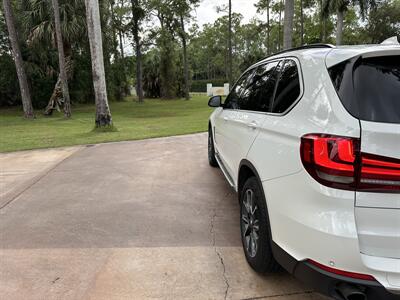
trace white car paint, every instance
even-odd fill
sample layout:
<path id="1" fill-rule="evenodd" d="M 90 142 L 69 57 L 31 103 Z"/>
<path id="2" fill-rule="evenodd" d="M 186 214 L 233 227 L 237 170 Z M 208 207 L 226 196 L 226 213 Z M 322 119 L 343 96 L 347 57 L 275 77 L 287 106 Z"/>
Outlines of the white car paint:
<path id="1" fill-rule="evenodd" d="M 357 138 L 361 137 L 363 151 L 400 159 L 400 124 L 385 124 L 360 121 L 348 113 L 340 101 L 327 71 L 327 67 L 356 56 L 400 55 L 400 46 L 387 45 L 369 46 L 338 47 L 333 49 L 310 49 L 279 54 L 270 59 L 295 58 L 301 72 L 302 99 L 284 115 L 277 115 L 266 113 L 257 113 L 217 108 L 210 118 L 215 138 L 215 148 L 233 181 L 233 185 L 237 190 L 239 166 L 242 159 L 247 159 L 255 166 L 262 182 L 270 218 L 273 241 L 297 260 L 311 259 L 338 269 L 359 273 L 372 275 L 387 289 L 400 292 L 400 194 L 371 193 L 348 191 L 326 187 L 314 180 L 304 169 L 299 153 L 301 136 L 310 133 L 323 133 Z M 248 124 L 254 121 L 258 123 L 254 128 L 249 129 Z"/>

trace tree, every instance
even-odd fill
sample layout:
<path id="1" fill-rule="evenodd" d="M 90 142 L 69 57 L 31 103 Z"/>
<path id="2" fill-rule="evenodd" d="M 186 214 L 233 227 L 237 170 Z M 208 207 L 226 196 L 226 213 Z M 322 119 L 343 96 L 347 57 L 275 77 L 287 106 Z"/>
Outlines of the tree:
<path id="1" fill-rule="evenodd" d="M 85 0 L 87 21 L 88 35 L 90 47 L 92 67 L 94 91 L 96 107 L 96 114 L 95 121 L 96 127 L 101 127 L 112 126 L 112 118 L 108 103 L 106 86 L 102 40 L 102 33 L 100 19 L 99 5 L 98 0 Z"/>
<path id="2" fill-rule="evenodd" d="M 53 11 L 54 13 L 55 27 L 57 44 L 59 60 L 60 79 L 61 81 L 64 100 L 64 115 L 67 119 L 71 117 L 71 108 L 69 91 L 68 84 L 68 80 L 66 68 L 64 49 L 63 41 L 62 37 L 61 24 L 58 0 L 52 0 Z"/>
<path id="3" fill-rule="evenodd" d="M 304 43 L 304 11 L 303 13 L 304 5 L 303 0 L 300 0 L 300 21 L 301 25 L 300 36 L 300 42 L 302 46 Z"/>
<path id="4" fill-rule="evenodd" d="M 23 63 L 21 51 L 19 45 L 17 33 L 15 26 L 15 22 L 14 17 L 12 12 L 10 0 L 3 0 L 3 5 L 4 13 L 8 30 L 9 38 L 15 63 L 20 89 L 23 107 L 24 113 L 24 118 L 34 118 L 34 114 L 32 105 L 30 92 L 26 74 Z"/>
<path id="5" fill-rule="evenodd" d="M 331 12 L 336 12 L 337 16 L 336 39 L 336 45 L 342 45 L 343 33 L 344 15 L 348 8 L 351 4 L 350 0 L 325 0 L 324 5 L 323 11 L 325 17 L 328 17 Z M 375 0 L 354 0 L 352 3 L 359 6 L 362 19 L 364 19 L 366 11 L 371 7 L 377 6 Z"/>
<path id="6" fill-rule="evenodd" d="M 294 0 L 285 0 L 284 24 L 284 28 L 283 47 L 284 49 L 288 49 L 292 47 L 293 29 L 294 8 Z"/>
<path id="7" fill-rule="evenodd" d="M 400 36 L 400 1 L 385 1 L 385 2 L 378 4 L 377 8 L 371 10 L 369 15 L 367 27 L 365 29 L 366 43 L 380 43 L 389 37 L 396 36 Z"/>
<path id="8" fill-rule="evenodd" d="M 51 1 L 45 0 L 22 0 L 20 6 L 21 24 L 24 31 L 26 41 L 29 49 L 32 56 L 40 56 L 35 59 L 41 63 L 41 72 L 51 70 L 50 74 L 61 66 L 53 64 L 53 53 L 50 49 L 57 48 L 60 53 L 57 41 L 56 27 L 54 15 Z M 85 7 L 83 1 L 64 1 L 59 1 L 59 10 L 61 34 L 65 65 L 65 70 L 68 81 L 72 79 L 74 71 L 73 46 L 78 47 L 86 42 L 86 24 Z M 51 115 L 55 109 L 60 110 L 64 105 L 64 112 L 69 110 L 68 103 L 65 102 L 65 97 L 63 91 L 63 86 L 61 78 L 62 73 L 58 71 L 58 76 L 44 113 L 46 115 Z"/>
<path id="9" fill-rule="evenodd" d="M 188 36 L 185 29 L 185 19 L 190 18 L 190 13 L 192 9 L 192 5 L 196 5 L 200 0 L 176 0 L 175 5 L 177 11 L 178 17 L 177 24 L 178 22 L 178 35 L 180 36 L 182 43 L 183 56 L 184 72 L 184 95 L 186 100 L 189 100 L 190 96 L 189 95 L 190 84 L 189 73 L 189 67 L 187 46 L 187 42 Z"/>
<path id="10" fill-rule="evenodd" d="M 267 29 L 267 43 L 266 41 L 267 47 L 267 55 L 271 54 L 270 53 L 270 11 L 270 4 L 271 0 L 260 0 L 255 4 L 258 13 L 265 11 L 266 11 L 267 15 L 266 25 Z"/>
<path id="11" fill-rule="evenodd" d="M 232 40 L 232 2 L 233 1 L 229 0 L 228 11 L 228 79 L 230 87 L 233 85 L 233 59 Z"/>
<path id="12" fill-rule="evenodd" d="M 143 3 L 140 3 L 140 0 L 131 0 L 132 16 L 132 31 L 134 39 L 136 58 L 136 87 L 139 104 L 140 103 L 144 102 L 143 89 L 142 62 L 141 43 L 140 34 L 139 36 L 140 30 L 140 23 L 142 19 L 143 19 L 145 15 L 145 11 L 142 7 Z"/>

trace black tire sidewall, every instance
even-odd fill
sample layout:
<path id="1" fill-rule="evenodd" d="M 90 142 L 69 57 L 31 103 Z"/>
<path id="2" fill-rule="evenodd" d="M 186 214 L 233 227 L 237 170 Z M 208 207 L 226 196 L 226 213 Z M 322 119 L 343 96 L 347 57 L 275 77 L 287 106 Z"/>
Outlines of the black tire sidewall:
<path id="1" fill-rule="evenodd" d="M 210 166 L 215 167 L 219 166 L 218 165 L 218 164 L 215 157 L 214 141 L 213 138 L 212 130 L 213 129 L 209 128 L 208 133 L 208 159 Z"/>
<path id="2" fill-rule="evenodd" d="M 245 183 L 240 193 L 240 226 L 243 249 L 247 260 L 250 266 L 256 271 L 262 273 L 271 272 L 276 271 L 279 267 L 273 256 L 271 247 L 270 228 L 264 194 L 256 178 L 257 177 L 250 177 Z M 254 194 L 254 199 L 257 206 L 256 215 L 259 221 L 259 235 L 257 252 L 255 256 L 251 257 L 247 252 L 241 220 L 243 205 L 243 200 L 248 189 L 252 190 Z"/>

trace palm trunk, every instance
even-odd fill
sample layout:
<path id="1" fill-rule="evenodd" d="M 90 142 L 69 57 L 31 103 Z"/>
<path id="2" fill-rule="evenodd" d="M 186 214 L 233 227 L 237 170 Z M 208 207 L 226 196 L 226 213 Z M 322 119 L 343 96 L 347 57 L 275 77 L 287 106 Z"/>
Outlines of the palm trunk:
<path id="1" fill-rule="evenodd" d="M 118 32 L 119 38 L 120 54 L 120 55 L 122 59 L 123 61 L 125 57 L 124 52 L 123 40 L 122 36 L 122 32 L 120 31 Z"/>
<path id="2" fill-rule="evenodd" d="M 188 64 L 187 47 L 186 35 L 183 15 L 180 15 L 181 29 L 181 33 L 183 49 L 184 69 L 184 81 L 185 85 L 184 89 L 185 99 L 188 100 L 190 99 L 189 90 L 189 68 Z"/>
<path id="3" fill-rule="evenodd" d="M 15 22 L 14 17 L 12 12 L 10 0 L 3 0 L 4 13 L 8 30 L 9 38 L 11 46 L 16 68 L 18 78 L 19 82 L 21 97 L 23 106 L 24 116 L 26 118 L 34 118 L 34 114 L 32 105 L 30 92 L 28 83 L 27 78 L 23 64 L 22 56 L 18 41 L 17 32 L 15 26 Z"/>
<path id="4" fill-rule="evenodd" d="M 318 0 L 319 8 L 320 9 L 319 14 L 319 40 L 322 44 L 325 40 L 324 39 L 324 19 L 323 8 L 323 2 L 322 0 Z"/>
<path id="5" fill-rule="evenodd" d="M 228 57 L 228 79 L 230 87 L 232 86 L 233 82 L 233 63 L 232 40 L 232 0 L 229 0 L 229 7 L 228 26 L 228 52 L 229 50 Z"/>
<path id="6" fill-rule="evenodd" d="M 300 0 L 300 14 L 301 30 L 300 34 L 301 36 L 301 47 L 304 43 L 304 16 L 303 7 L 304 5 L 303 0 Z"/>
<path id="7" fill-rule="evenodd" d="M 68 80 L 66 68 L 64 49 L 63 42 L 62 38 L 61 25 L 58 0 L 52 0 L 52 4 L 54 13 L 55 24 L 57 44 L 59 60 L 60 76 L 64 101 L 64 115 L 67 119 L 71 117 L 71 110 L 70 97 L 68 85 Z"/>
<path id="8" fill-rule="evenodd" d="M 336 39 L 336 43 L 337 45 L 341 45 L 342 43 L 343 29 L 344 15 L 344 11 L 342 10 L 338 10 L 337 13 L 337 26 Z"/>
<path id="9" fill-rule="evenodd" d="M 267 55 L 271 54 L 270 53 L 270 17 L 269 13 L 270 7 L 269 9 L 270 4 L 270 0 L 267 0 L 267 9 L 266 7 L 267 13 Z"/>
<path id="10" fill-rule="evenodd" d="M 279 14 L 278 31 L 278 51 L 282 50 L 281 49 L 281 27 L 282 15 L 282 11 L 280 6 L 279 10 Z M 282 4 L 283 2 L 285 0 L 282 0 Z"/>
<path id="11" fill-rule="evenodd" d="M 294 0 L 286 0 L 285 2 L 284 23 L 284 36 L 283 47 L 284 49 L 288 49 L 292 47 L 292 41 L 293 27 L 294 7 Z"/>
<path id="12" fill-rule="evenodd" d="M 99 7 L 98 0 L 85 0 L 88 34 L 91 54 L 92 68 L 92 73 L 94 88 L 96 108 L 96 114 L 95 121 L 96 127 L 112 126 L 112 118 L 108 103 L 105 76 L 104 59 L 103 55 L 102 36 Z"/>
<path id="13" fill-rule="evenodd" d="M 139 33 L 139 16 L 137 12 L 136 14 L 136 10 L 139 9 L 139 0 L 131 0 L 133 19 L 133 33 L 135 45 L 136 59 L 136 68 L 137 94 L 139 103 L 143 103 L 144 101 L 143 91 L 142 70 L 142 62 L 141 43 Z"/>

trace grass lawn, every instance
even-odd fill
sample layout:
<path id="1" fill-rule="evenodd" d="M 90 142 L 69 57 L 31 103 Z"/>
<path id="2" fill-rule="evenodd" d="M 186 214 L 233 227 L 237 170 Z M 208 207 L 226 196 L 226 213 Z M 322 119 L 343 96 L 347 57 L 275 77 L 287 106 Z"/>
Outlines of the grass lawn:
<path id="1" fill-rule="evenodd" d="M 190 100 L 146 100 L 144 104 L 139 104 L 129 99 L 124 102 L 114 102 L 110 104 L 114 125 L 117 130 L 113 132 L 103 132 L 93 131 L 94 125 L 95 109 L 94 105 L 79 105 L 73 107 L 73 117 L 67 121 L 60 112 L 51 117 L 44 117 L 40 111 L 36 111 L 36 120 L 23 120 L 21 109 L 16 108 L 0 110 L 0 152 L 73 145 L 128 140 L 133 140 L 186 134 L 206 131 L 208 117 L 212 111 L 207 105 L 207 98 L 203 96 L 195 96 Z"/>

